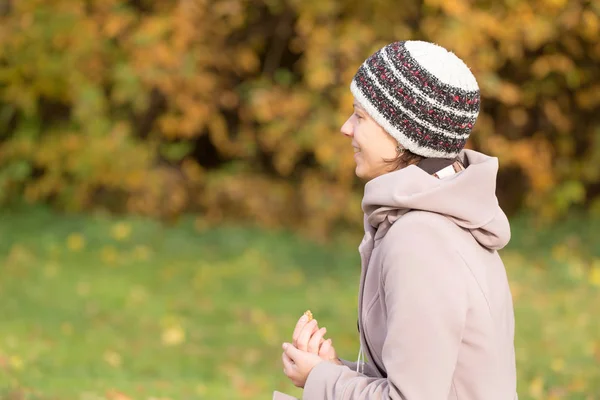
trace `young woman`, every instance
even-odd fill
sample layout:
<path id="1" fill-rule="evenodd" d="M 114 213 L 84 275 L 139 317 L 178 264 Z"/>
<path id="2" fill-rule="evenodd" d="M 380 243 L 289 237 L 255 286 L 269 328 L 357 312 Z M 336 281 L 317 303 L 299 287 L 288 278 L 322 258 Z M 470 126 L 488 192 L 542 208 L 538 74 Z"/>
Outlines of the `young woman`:
<path id="1" fill-rule="evenodd" d="M 331 340 L 322 340 L 326 330 L 304 316 L 297 322 L 292 343 L 283 343 L 284 372 L 296 386 L 304 388 L 303 398 L 310 400 L 404 399 L 409 400 L 512 400 L 517 398 L 514 344 L 514 314 L 511 294 L 504 266 L 497 252 L 510 240 L 510 224 L 498 204 L 495 192 L 498 160 L 480 153 L 463 149 L 480 110 L 480 94 L 476 80 L 468 67 L 454 54 L 435 44 L 419 41 L 404 41 L 390 44 L 376 52 L 361 65 L 350 86 L 355 99 L 354 112 L 340 129 L 354 151 L 357 176 L 366 181 L 363 202 L 365 236 L 359 247 L 362 263 L 359 291 L 358 321 L 361 349 L 357 364 L 338 359 Z M 290 398 L 277 393 L 275 398 Z"/>

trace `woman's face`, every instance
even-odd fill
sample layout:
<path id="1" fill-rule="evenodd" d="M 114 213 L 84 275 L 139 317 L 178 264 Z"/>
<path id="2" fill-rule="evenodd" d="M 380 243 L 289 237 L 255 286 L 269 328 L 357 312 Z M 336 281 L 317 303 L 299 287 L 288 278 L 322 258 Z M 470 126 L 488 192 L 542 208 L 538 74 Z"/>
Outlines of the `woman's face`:
<path id="1" fill-rule="evenodd" d="M 367 181 L 390 171 L 390 166 L 385 160 L 394 159 L 397 155 L 397 141 L 393 138 L 367 114 L 365 110 L 355 101 L 354 104 L 354 112 L 343 125 L 341 129 L 342 134 L 352 139 L 352 145 L 354 149 L 354 159 L 356 163 L 356 167 L 355 172 L 358 177 Z"/>

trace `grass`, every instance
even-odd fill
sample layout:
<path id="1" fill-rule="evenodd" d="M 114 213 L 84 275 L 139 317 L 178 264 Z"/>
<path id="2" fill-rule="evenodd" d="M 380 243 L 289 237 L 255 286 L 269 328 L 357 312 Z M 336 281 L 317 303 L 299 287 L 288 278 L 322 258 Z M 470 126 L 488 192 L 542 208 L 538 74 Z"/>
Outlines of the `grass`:
<path id="1" fill-rule="evenodd" d="M 174 399 L 269 399 L 274 389 L 300 396 L 300 391 L 287 382 L 281 371 L 280 344 L 289 338 L 297 317 L 310 308 L 332 338 L 341 356 L 353 359 L 357 349 L 356 320 L 356 296 L 359 273 L 358 243 L 341 241 L 323 246 L 284 232 L 269 232 L 247 227 L 225 226 L 215 230 L 198 230 L 191 219 L 169 228 L 145 219 L 58 215 L 42 208 L 0 212 L 0 399 L 75 399 L 80 400 Z M 600 399 L 600 323 L 597 318 L 600 301 L 600 252 L 600 222 L 577 218 L 540 234 L 523 219 L 514 222 L 513 242 L 503 253 L 514 293 L 517 328 L 516 340 L 520 399 Z"/>

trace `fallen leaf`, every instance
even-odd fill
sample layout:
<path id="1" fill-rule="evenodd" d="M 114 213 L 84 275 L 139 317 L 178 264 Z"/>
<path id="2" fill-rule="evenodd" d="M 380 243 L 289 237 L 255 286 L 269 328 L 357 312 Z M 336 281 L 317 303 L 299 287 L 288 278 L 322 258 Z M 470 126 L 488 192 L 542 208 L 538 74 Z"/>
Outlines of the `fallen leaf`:
<path id="1" fill-rule="evenodd" d="M 123 222 L 119 222 L 112 227 L 111 231 L 111 235 L 114 239 L 118 241 L 122 241 L 127 239 L 130 237 L 132 230 L 131 225 L 128 224 Z"/>
<path id="2" fill-rule="evenodd" d="M 111 390 L 107 391 L 106 396 L 108 400 L 132 400 L 132 398 L 128 396 L 121 392 L 114 390 Z"/>
<path id="3" fill-rule="evenodd" d="M 564 368 L 564 360 L 561 358 L 556 358 L 558 359 L 554 359 L 551 364 L 551 367 L 553 371 L 558 372 L 562 371 Z"/>
<path id="4" fill-rule="evenodd" d="M 133 253 L 134 259 L 141 261 L 145 261 L 149 259 L 151 254 L 151 250 L 146 246 L 142 245 L 139 245 L 134 247 Z"/>
<path id="5" fill-rule="evenodd" d="M 161 339 L 162 339 L 162 343 L 166 346 L 173 346 L 181 344 L 185 341 L 185 332 L 183 328 L 179 325 L 175 325 L 167 328 L 163 331 Z"/>
<path id="6" fill-rule="evenodd" d="M 120 354 L 114 351 L 109 350 L 104 353 L 103 358 L 106 363 L 113 367 L 119 367 L 122 363 L 122 358 Z"/>
<path id="7" fill-rule="evenodd" d="M 600 260 L 595 260 L 592 265 L 592 267 L 589 276 L 589 282 L 593 285 L 599 287 L 600 287 Z"/>
<path id="8" fill-rule="evenodd" d="M 24 361 L 19 356 L 15 355 L 9 358 L 9 364 L 13 369 L 18 370 L 22 370 L 24 366 Z"/>
<path id="9" fill-rule="evenodd" d="M 536 399 L 540 398 L 543 394 L 544 386 L 544 382 L 543 378 L 538 376 L 531 381 L 529 387 L 529 392 L 530 396 Z"/>
<path id="10" fill-rule="evenodd" d="M 113 264 L 117 261 L 118 255 L 117 250 L 112 246 L 104 246 L 101 251 L 101 257 L 102 261 L 108 264 Z"/>
<path id="11" fill-rule="evenodd" d="M 78 251 L 82 250 L 85 246 L 86 241 L 83 235 L 79 233 L 71 233 L 67 238 L 67 248 L 72 251 Z"/>

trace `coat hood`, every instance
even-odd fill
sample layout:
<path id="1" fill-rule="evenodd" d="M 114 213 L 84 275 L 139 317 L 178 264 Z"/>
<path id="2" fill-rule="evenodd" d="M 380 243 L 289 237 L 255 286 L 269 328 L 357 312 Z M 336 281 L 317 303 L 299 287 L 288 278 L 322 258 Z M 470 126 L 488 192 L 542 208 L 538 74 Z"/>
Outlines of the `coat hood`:
<path id="1" fill-rule="evenodd" d="M 365 216 L 365 223 L 376 229 L 382 225 L 375 237 L 382 237 L 393 223 L 404 214 L 412 210 L 428 211 L 446 216 L 459 226 L 470 231 L 474 238 L 483 246 L 492 250 L 498 250 L 506 246 L 510 239 L 510 226 L 506 216 L 500 207 L 495 193 L 498 168 L 498 159 L 472 150 L 463 150 L 459 157 L 466 169 L 459 173 L 444 179 L 438 179 L 414 165 L 375 178 L 366 184 L 362 205 Z"/>

